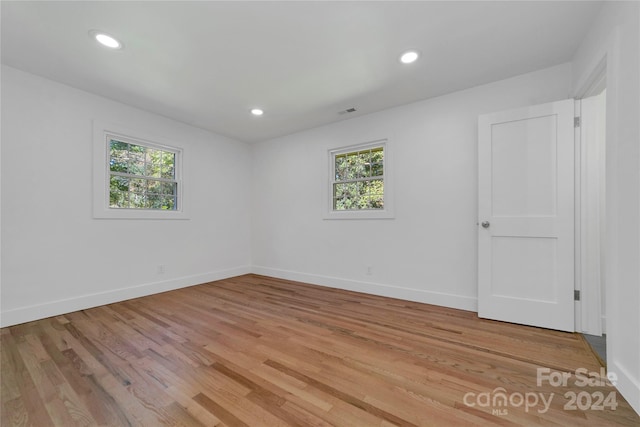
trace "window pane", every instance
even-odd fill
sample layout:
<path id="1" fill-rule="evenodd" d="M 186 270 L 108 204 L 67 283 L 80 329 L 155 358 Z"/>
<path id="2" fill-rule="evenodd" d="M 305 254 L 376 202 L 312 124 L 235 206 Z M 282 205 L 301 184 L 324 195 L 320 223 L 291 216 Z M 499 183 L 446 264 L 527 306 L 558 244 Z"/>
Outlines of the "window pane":
<path id="1" fill-rule="evenodd" d="M 144 209 L 146 206 L 146 199 L 144 195 L 140 193 L 133 193 L 133 192 L 129 194 L 130 202 L 130 207 L 133 208 L 140 208 Z"/>
<path id="2" fill-rule="evenodd" d="M 166 195 L 173 195 L 177 194 L 177 184 L 175 183 L 162 183 L 161 186 L 160 193 Z"/>
<path id="3" fill-rule="evenodd" d="M 347 165 L 346 156 L 344 155 L 338 155 L 335 159 L 335 179 L 338 181 L 344 180 L 346 179 L 347 171 Z"/>
<path id="4" fill-rule="evenodd" d="M 346 205 L 348 210 L 349 209 L 359 209 L 359 204 L 361 200 L 361 198 L 359 197 L 355 197 L 348 199 Z"/>
<path id="5" fill-rule="evenodd" d="M 152 180 L 148 180 L 147 185 L 147 192 L 149 193 L 160 194 L 162 190 L 162 184 L 160 181 Z"/>
<path id="6" fill-rule="evenodd" d="M 145 175 L 145 164 L 144 160 L 140 160 L 140 157 L 135 156 L 137 157 L 130 158 L 128 165 L 128 171 L 126 171 L 130 174 L 137 175 Z"/>
<path id="7" fill-rule="evenodd" d="M 336 210 L 345 210 L 358 209 L 358 197 L 345 197 L 341 198 L 336 198 L 334 203 L 335 209 Z"/>
<path id="8" fill-rule="evenodd" d="M 162 202 L 161 209 L 166 210 L 175 210 L 177 206 L 176 200 L 176 196 L 165 196 L 162 198 Z"/>
<path id="9" fill-rule="evenodd" d="M 371 181 L 370 198 L 369 205 L 371 209 L 384 209 L 384 182 L 381 180 L 375 180 Z"/>
<path id="10" fill-rule="evenodd" d="M 175 163 L 175 153 L 167 152 L 162 152 L 162 164 L 166 166 L 173 166 Z"/>
<path id="11" fill-rule="evenodd" d="M 124 191 L 114 190 L 110 190 L 110 208 L 129 208 L 128 197 L 128 192 Z"/>
<path id="12" fill-rule="evenodd" d="M 124 177 L 116 176 L 110 176 L 110 195 L 109 193 L 110 200 L 110 207 L 119 208 L 128 208 L 128 201 L 129 179 Z"/>
<path id="13" fill-rule="evenodd" d="M 111 158 L 110 161 L 110 171 L 115 172 L 129 173 L 128 172 L 128 159 L 115 158 Z"/>
<path id="14" fill-rule="evenodd" d="M 369 190 L 370 194 L 375 195 L 380 195 L 384 194 L 384 181 L 382 180 L 371 180 L 373 181 L 369 181 Z"/>
<path id="15" fill-rule="evenodd" d="M 357 178 L 358 157 L 356 153 L 350 153 L 346 155 L 347 167 L 345 177 L 345 179 L 349 179 L 349 180 Z"/>
<path id="16" fill-rule="evenodd" d="M 175 154 L 170 152 L 161 152 L 160 158 L 159 158 L 161 166 L 161 177 L 167 179 L 174 179 L 175 163 Z"/>
<path id="17" fill-rule="evenodd" d="M 129 156 L 129 158 L 135 161 L 142 162 L 146 161 L 145 160 L 145 154 L 144 147 L 142 147 L 134 145 L 130 145 Z"/>
<path id="18" fill-rule="evenodd" d="M 150 209 L 161 209 L 162 207 L 163 200 L 163 196 L 158 194 L 151 193 L 147 193 L 147 207 Z"/>
<path id="19" fill-rule="evenodd" d="M 142 193 L 146 192 L 147 186 L 147 180 L 145 179 L 131 179 L 130 182 L 130 190 L 133 192 L 142 194 Z"/>
<path id="20" fill-rule="evenodd" d="M 129 150 L 132 156 L 137 156 L 144 157 L 147 148 L 143 146 L 135 144 L 129 144 Z"/>
<path id="21" fill-rule="evenodd" d="M 160 160 L 161 160 L 162 152 L 151 148 L 147 148 L 145 159 L 146 165 L 146 170 L 145 175 L 155 178 L 160 178 L 161 165 Z"/>
<path id="22" fill-rule="evenodd" d="M 381 146 L 381 148 L 373 149 L 371 150 L 371 154 L 372 158 L 371 159 L 372 163 L 381 163 L 384 159 L 384 150 Z"/>
<path id="23" fill-rule="evenodd" d="M 110 150 L 112 154 L 115 152 L 120 151 L 127 152 L 129 149 L 129 144 L 127 143 L 112 139 L 110 141 Z"/>
<path id="24" fill-rule="evenodd" d="M 358 183 L 356 182 L 351 182 L 353 183 L 349 183 L 345 184 L 344 193 L 344 197 L 350 198 L 354 198 L 358 196 Z"/>
<path id="25" fill-rule="evenodd" d="M 383 176 L 383 164 L 384 152 L 382 148 L 377 149 L 359 151 L 355 152 L 342 154 L 335 156 L 335 181 L 352 180 L 367 178 L 373 176 Z"/>
<path id="26" fill-rule="evenodd" d="M 146 163 L 145 174 L 147 176 L 157 178 L 161 177 L 161 168 L 160 164 L 152 163 Z"/>
<path id="27" fill-rule="evenodd" d="M 144 151 L 140 151 L 141 146 L 130 145 L 129 158 L 129 173 L 144 175 L 145 154 Z"/>
<path id="28" fill-rule="evenodd" d="M 162 151 L 160 150 L 146 149 L 148 150 L 147 159 L 147 176 L 158 178 L 161 177 L 162 163 Z"/>
<path id="29" fill-rule="evenodd" d="M 161 177 L 165 179 L 175 179 L 175 168 L 173 164 L 169 165 L 162 165 L 161 173 Z"/>
<path id="30" fill-rule="evenodd" d="M 129 158 L 128 145 L 129 144 L 114 140 L 110 140 L 110 171 L 121 172 L 127 173 L 128 169 L 128 164 Z"/>
<path id="31" fill-rule="evenodd" d="M 110 179 L 110 190 L 113 191 L 128 191 L 129 189 L 129 178 L 118 176 L 111 176 Z"/>
<path id="32" fill-rule="evenodd" d="M 354 170 L 355 173 L 357 178 L 369 177 L 369 168 L 371 155 L 370 151 L 363 151 L 365 152 L 360 152 L 356 154 L 355 159 L 356 164 Z"/>
<path id="33" fill-rule="evenodd" d="M 157 159 L 158 155 L 156 154 L 157 152 L 158 151 L 150 148 L 146 148 L 145 153 L 145 159 L 146 163 L 154 163 L 154 159 L 156 164 L 160 162 Z"/>

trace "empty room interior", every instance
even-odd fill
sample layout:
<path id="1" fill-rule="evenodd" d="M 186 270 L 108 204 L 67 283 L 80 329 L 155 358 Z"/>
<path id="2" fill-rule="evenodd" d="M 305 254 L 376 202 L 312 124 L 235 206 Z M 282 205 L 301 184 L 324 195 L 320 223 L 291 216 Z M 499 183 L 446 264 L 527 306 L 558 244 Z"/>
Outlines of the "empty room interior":
<path id="1" fill-rule="evenodd" d="M 1 223 L 0 292 L 2 426 L 289 426 L 640 425 L 640 1 L 7 1 L 1 1 Z"/>

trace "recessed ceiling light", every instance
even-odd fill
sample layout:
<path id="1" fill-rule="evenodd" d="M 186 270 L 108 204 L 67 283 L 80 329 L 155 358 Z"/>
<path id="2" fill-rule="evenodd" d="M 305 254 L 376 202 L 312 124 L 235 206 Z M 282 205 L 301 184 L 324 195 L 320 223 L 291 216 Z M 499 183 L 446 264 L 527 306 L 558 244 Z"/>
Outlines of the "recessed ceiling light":
<path id="1" fill-rule="evenodd" d="M 418 52 L 414 51 L 408 51 L 404 53 L 400 56 L 400 61 L 405 64 L 409 64 L 414 62 L 418 59 L 419 55 Z"/>
<path id="2" fill-rule="evenodd" d="M 112 36 L 103 32 L 95 30 L 91 30 L 88 34 L 102 45 L 109 48 L 114 49 L 120 49 L 124 46 L 121 42 Z"/>
<path id="3" fill-rule="evenodd" d="M 251 110 L 251 114 L 255 115 L 256 116 L 260 116 L 264 114 L 264 112 L 263 110 L 258 108 L 255 108 Z"/>

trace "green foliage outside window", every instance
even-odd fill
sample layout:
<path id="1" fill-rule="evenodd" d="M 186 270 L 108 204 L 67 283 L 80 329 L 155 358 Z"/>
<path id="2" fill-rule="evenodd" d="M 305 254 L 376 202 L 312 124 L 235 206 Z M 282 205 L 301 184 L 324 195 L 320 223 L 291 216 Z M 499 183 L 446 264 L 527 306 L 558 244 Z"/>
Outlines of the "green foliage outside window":
<path id="1" fill-rule="evenodd" d="M 110 208 L 119 208 L 167 210 L 175 210 L 177 206 L 177 184 L 175 176 L 176 153 L 111 139 L 109 148 L 110 154 L 109 162 L 110 170 Z"/>
<path id="2" fill-rule="evenodd" d="M 333 210 L 342 210 L 384 209 L 384 150 L 382 146 L 370 149 L 335 155 L 335 181 L 333 185 Z"/>

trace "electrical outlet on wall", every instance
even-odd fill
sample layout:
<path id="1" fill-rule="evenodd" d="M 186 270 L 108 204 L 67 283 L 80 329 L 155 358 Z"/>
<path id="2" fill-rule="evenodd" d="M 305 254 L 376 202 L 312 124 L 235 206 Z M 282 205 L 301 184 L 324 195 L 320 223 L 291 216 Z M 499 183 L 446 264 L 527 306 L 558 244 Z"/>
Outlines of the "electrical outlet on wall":
<path id="1" fill-rule="evenodd" d="M 160 275 L 161 275 L 165 273 L 165 266 L 162 264 L 161 264 L 157 266 L 157 274 Z"/>
<path id="2" fill-rule="evenodd" d="M 372 266 L 368 266 L 367 265 L 365 274 L 369 276 L 373 275 L 373 268 Z"/>

